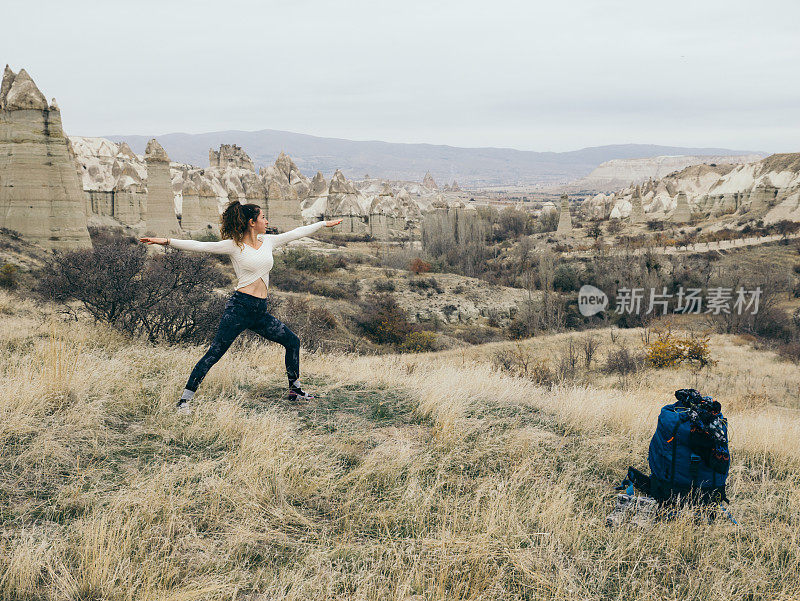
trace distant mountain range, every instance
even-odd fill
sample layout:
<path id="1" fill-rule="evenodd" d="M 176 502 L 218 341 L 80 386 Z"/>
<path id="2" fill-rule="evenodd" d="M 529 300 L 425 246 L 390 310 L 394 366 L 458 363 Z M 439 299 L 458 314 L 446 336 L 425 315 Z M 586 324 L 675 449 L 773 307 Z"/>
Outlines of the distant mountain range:
<path id="1" fill-rule="evenodd" d="M 136 153 L 143 153 L 147 142 L 152 137 L 156 137 L 174 161 L 201 166 L 208 165 L 208 150 L 224 144 L 237 144 L 247 152 L 258 167 L 272 164 L 282 150 L 290 155 L 303 173 L 309 176 L 320 170 L 328 179 L 337 167 L 349 178 L 361 178 L 366 175 L 388 179 L 420 181 L 428 170 L 440 185 L 455 180 L 463 186 L 555 184 L 569 182 L 587 175 L 600 164 L 613 159 L 630 159 L 672 155 L 745 155 L 753 152 L 716 148 L 697 148 L 634 144 L 609 145 L 564 152 L 546 152 L 524 151 L 506 148 L 465 148 L 442 145 L 394 143 L 327 138 L 276 130 L 264 130 L 251 132 L 231 130 L 198 134 L 174 133 L 156 136 L 126 135 L 104 136 L 116 142 L 126 141 Z"/>

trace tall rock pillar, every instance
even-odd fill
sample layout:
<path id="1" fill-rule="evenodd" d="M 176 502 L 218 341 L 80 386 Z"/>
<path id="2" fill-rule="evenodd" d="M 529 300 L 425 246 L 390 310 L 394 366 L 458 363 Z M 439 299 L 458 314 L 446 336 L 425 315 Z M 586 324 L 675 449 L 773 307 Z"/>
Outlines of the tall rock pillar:
<path id="1" fill-rule="evenodd" d="M 566 194 L 562 194 L 561 199 L 561 208 L 557 230 L 557 234 L 569 235 L 572 231 L 572 225 L 569 202 L 568 196 Z"/>
<path id="2" fill-rule="evenodd" d="M 640 187 L 636 185 L 632 199 L 632 207 L 630 217 L 630 224 L 636 224 L 643 223 L 645 219 L 644 211 L 642 201 Z"/>
<path id="3" fill-rule="evenodd" d="M 676 223 L 686 223 L 690 221 L 691 215 L 687 195 L 683 192 L 679 192 L 677 196 L 676 207 L 671 220 Z"/>
<path id="4" fill-rule="evenodd" d="M 147 144 L 145 156 L 148 180 L 147 185 L 148 190 L 147 205 L 145 219 L 146 231 L 156 235 L 166 237 L 180 234 L 181 230 L 176 216 L 175 205 L 170 173 L 170 160 L 166 152 L 156 139 L 151 139 Z"/>
<path id="5" fill-rule="evenodd" d="M 51 249 L 71 249 L 92 246 L 87 227 L 86 201 L 68 141 L 63 131 L 60 111 L 54 99 L 49 105 L 41 92 L 23 68 L 15 75 L 6 64 L 0 91 L 0 226 L 18 231 L 29 240 Z"/>

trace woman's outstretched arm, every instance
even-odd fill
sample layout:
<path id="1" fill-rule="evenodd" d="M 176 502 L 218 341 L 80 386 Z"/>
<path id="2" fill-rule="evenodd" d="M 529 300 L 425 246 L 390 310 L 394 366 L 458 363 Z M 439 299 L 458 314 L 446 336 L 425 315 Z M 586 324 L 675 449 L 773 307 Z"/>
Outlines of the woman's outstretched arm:
<path id="1" fill-rule="evenodd" d="M 165 246 L 170 246 L 180 250 L 186 250 L 200 252 L 207 252 L 215 254 L 231 254 L 235 249 L 235 243 L 230 239 L 226 239 L 218 241 L 201 242 L 201 241 L 190 240 L 170 238 L 153 238 L 143 237 L 139 241 L 149 244 L 157 244 Z"/>
<path id="2" fill-rule="evenodd" d="M 339 219 L 331 221 L 320 221 L 304 226 L 298 227 L 287 232 L 270 236 L 274 248 L 312 234 L 320 229 L 324 226 L 328 227 L 332 227 L 339 224 L 343 220 Z"/>

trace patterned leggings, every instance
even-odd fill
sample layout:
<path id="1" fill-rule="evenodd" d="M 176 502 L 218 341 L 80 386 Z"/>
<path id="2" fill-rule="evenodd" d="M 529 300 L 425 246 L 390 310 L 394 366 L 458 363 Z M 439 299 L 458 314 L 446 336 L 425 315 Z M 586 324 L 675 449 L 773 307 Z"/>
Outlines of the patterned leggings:
<path id="1" fill-rule="evenodd" d="M 299 378 L 299 360 L 300 340 L 286 325 L 266 311 L 266 300 L 243 293 L 236 290 L 227 302 L 215 337 L 210 347 L 194 368 L 186 385 L 187 389 L 195 391 L 209 370 L 224 354 L 238 335 L 245 329 L 249 329 L 269 340 L 282 344 L 286 348 L 285 361 L 287 374 L 290 384 Z"/>

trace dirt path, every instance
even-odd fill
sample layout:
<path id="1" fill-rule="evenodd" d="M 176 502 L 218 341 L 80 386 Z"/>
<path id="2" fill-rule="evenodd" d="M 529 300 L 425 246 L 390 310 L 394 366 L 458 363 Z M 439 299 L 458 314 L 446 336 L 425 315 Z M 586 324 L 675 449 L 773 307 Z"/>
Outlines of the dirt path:
<path id="1" fill-rule="evenodd" d="M 764 244 L 781 240 L 783 236 L 778 234 L 768 236 L 736 239 L 702 243 L 697 243 L 686 246 L 679 246 L 646 247 L 631 249 L 613 249 L 604 254 L 612 254 L 639 255 L 650 252 L 669 255 L 717 251 L 721 252 L 726 250 Z M 586 258 L 598 255 L 597 251 L 574 251 L 563 254 L 563 256 L 573 258 Z M 800 239 L 800 233 L 786 236 L 786 239 Z"/>

